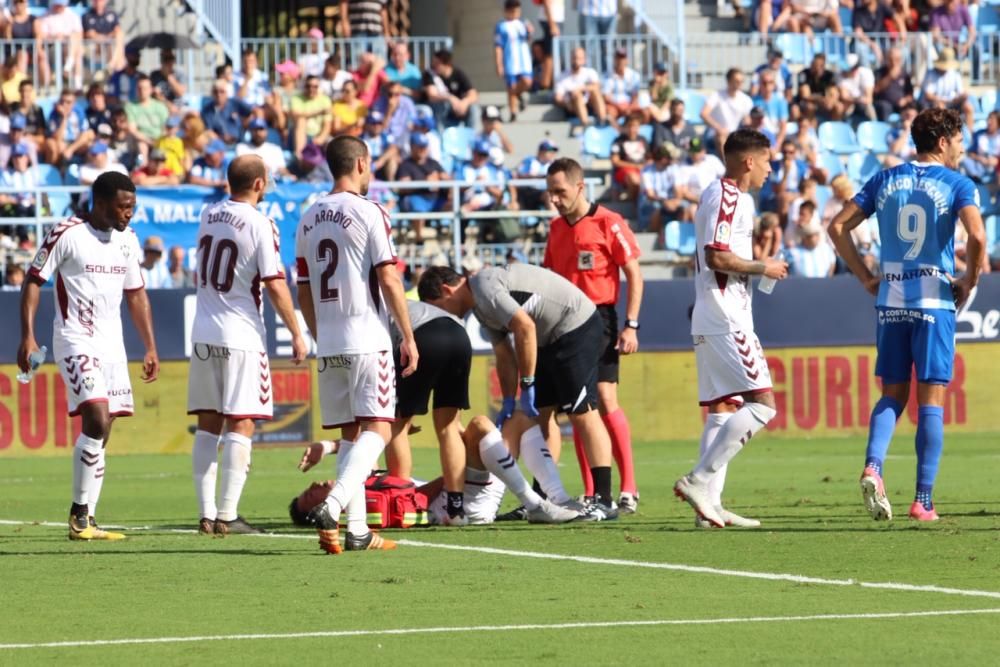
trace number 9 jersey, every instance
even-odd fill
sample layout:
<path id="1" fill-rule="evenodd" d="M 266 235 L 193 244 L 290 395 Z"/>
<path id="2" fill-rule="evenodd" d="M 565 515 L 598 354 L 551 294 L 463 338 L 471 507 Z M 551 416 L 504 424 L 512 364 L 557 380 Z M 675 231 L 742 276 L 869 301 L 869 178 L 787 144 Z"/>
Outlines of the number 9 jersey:
<path id="1" fill-rule="evenodd" d="M 970 179 L 942 165 L 915 162 L 900 165 L 881 172 L 868 181 L 854 199 L 855 204 L 868 216 L 877 215 L 881 245 L 881 282 L 877 302 L 879 307 L 955 310 L 949 277 L 954 273 L 954 237 L 959 211 L 967 206 L 980 207 L 978 191 Z"/>
<path id="2" fill-rule="evenodd" d="M 387 312 L 377 277 L 376 267 L 397 262 L 391 236 L 390 218 L 381 206 L 355 193 L 345 191 L 321 196 L 303 215 L 296 233 L 296 264 L 300 289 L 307 283 L 313 299 L 316 321 L 317 357 L 387 351 L 392 349 Z"/>

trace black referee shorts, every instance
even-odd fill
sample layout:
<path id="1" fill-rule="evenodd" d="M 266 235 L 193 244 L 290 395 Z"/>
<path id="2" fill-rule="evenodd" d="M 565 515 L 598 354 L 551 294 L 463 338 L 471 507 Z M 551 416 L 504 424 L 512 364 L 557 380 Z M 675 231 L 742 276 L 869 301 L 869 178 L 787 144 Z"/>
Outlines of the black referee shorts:
<path id="1" fill-rule="evenodd" d="M 602 337 L 601 352 L 598 367 L 598 382 L 604 382 L 619 383 L 619 352 L 616 348 L 619 333 L 618 316 L 615 306 L 611 305 L 598 305 L 597 311 L 602 321 Z"/>
<path id="2" fill-rule="evenodd" d="M 469 377 L 471 369 L 472 347 L 465 329 L 452 319 L 443 317 L 429 321 L 414 332 L 419 358 L 417 370 L 408 377 L 402 377 L 399 350 L 395 351 L 397 386 L 397 414 L 403 418 L 427 414 L 430 395 L 434 394 L 433 408 L 469 409 Z"/>
<path id="3" fill-rule="evenodd" d="M 556 407 L 568 414 L 581 414 L 597 407 L 597 393 L 598 367 L 602 349 L 602 318 L 596 311 L 583 325 L 569 332 L 547 346 L 539 348 L 536 366 L 536 405 L 540 407 Z"/>

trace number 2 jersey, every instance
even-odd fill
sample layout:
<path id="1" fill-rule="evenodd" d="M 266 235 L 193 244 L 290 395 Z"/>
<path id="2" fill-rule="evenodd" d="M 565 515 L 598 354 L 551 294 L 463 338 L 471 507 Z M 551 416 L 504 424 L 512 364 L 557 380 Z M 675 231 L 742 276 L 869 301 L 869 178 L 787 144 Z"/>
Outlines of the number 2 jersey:
<path id="1" fill-rule="evenodd" d="M 74 353 L 96 354 L 104 362 L 115 363 L 126 361 L 121 319 L 121 304 L 123 292 L 141 289 L 144 285 L 139 266 L 141 251 L 135 234 L 131 229 L 99 231 L 82 218 L 72 217 L 60 223 L 50 231 L 29 268 L 29 278 L 41 284 L 54 277 L 56 301 L 53 340 L 54 355 L 59 357 Z"/>
<path id="2" fill-rule="evenodd" d="M 322 196 L 303 214 L 296 235 L 296 263 L 300 288 L 307 283 L 313 299 L 316 321 L 317 353 L 319 357 L 347 354 L 361 354 L 392 350 L 387 311 L 376 274 L 377 267 L 397 262 L 391 236 L 390 218 L 381 206 L 357 194 L 345 191 Z"/>
<path id="3" fill-rule="evenodd" d="M 266 332 L 262 315 L 261 282 L 284 278 L 279 249 L 279 232 L 273 222 L 248 203 L 228 199 L 205 208 L 202 212 L 198 235 L 196 271 L 197 284 L 196 311 L 191 337 L 192 342 L 257 352 L 266 351 Z"/>
<path id="4" fill-rule="evenodd" d="M 971 180 L 955 171 L 938 164 L 913 162 L 900 165 L 881 172 L 869 180 L 854 198 L 855 204 L 868 216 L 877 215 L 881 244 L 881 268 L 882 278 L 877 299 L 877 306 L 893 308 L 910 308 L 956 310 L 948 276 L 954 273 L 954 234 L 959 211 L 966 206 L 980 207 L 978 191 Z"/>
<path id="5" fill-rule="evenodd" d="M 733 180 L 723 178 L 714 181 L 703 191 L 695 217 L 697 275 L 695 279 L 696 296 L 691 325 L 691 335 L 717 335 L 740 331 L 749 333 L 754 330 L 749 275 L 733 274 L 708 269 L 705 260 L 706 248 L 722 251 L 728 251 L 745 260 L 753 260 L 752 242 L 755 208 L 751 195 L 740 191 Z"/>

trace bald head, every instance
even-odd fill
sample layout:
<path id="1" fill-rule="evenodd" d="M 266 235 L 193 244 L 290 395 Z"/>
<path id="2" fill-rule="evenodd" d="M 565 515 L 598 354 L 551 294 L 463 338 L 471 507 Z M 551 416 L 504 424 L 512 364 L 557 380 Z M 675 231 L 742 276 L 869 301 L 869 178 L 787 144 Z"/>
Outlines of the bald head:
<path id="1" fill-rule="evenodd" d="M 235 158 L 230 164 L 227 174 L 231 194 L 244 193 L 254 189 L 254 184 L 257 179 L 262 179 L 265 185 L 267 181 L 267 170 L 262 158 L 254 154 L 247 154 Z"/>

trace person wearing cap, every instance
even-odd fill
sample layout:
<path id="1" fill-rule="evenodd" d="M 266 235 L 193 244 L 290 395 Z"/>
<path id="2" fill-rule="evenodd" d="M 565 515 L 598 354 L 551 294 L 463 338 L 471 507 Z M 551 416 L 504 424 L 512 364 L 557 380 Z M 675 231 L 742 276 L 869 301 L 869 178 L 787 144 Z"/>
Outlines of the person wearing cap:
<path id="1" fill-rule="evenodd" d="M 709 143 L 713 141 L 717 152 L 722 156 L 722 149 L 729 134 L 739 128 L 745 121 L 753 104 L 752 99 L 742 90 L 745 78 L 744 74 L 740 68 L 732 67 L 726 73 L 726 88 L 711 94 L 707 99 L 701 113 L 701 117 L 708 127 L 705 136 Z"/>
<path id="2" fill-rule="evenodd" d="M 398 82 L 390 81 L 383 86 L 382 93 L 374 104 L 373 109 L 383 114 L 386 131 L 398 147 L 405 147 L 408 141 L 411 127 L 416 116 L 416 109 L 412 100 L 403 93 L 404 87 Z"/>
<path id="3" fill-rule="evenodd" d="M 829 243 L 824 242 L 822 225 L 811 222 L 803 226 L 798 227 L 798 244 L 787 251 L 789 266 L 789 275 L 808 278 L 825 278 L 833 275 L 836 264 L 836 256 Z"/>
<path id="4" fill-rule="evenodd" d="M 410 137 L 410 155 L 402 161 L 396 173 L 396 181 L 441 181 L 448 180 L 449 176 L 440 163 L 429 155 L 429 141 L 428 134 L 415 132 Z M 449 190 L 423 187 L 419 188 L 401 190 L 400 208 L 404 212 L 415 212 L 426 213 L 444 210 L 447 203 Z M 410 221 L 417 243 L 422 242 L 425 219 L 415 219 Z"/>
<path id="5" fill-rule="evenodd" d="M 172 286 L 172 280 L 164 257 L 165 247 L 162 239 L 158 236 L 153 235 L 146 238 L 142 246 L 143 258 L 140 263 L 140 269 L 146 289 L 155 289 L 168 288 Z"/>
<path id="6" fill-rule="evenodd" d="M 859 55 L 855 53 L 846 55 L 846 71 L 842 72 L 839 84 L 841 101 L 844 105 L 844 117 L 848 122 L 857 123 L 864 121 L 874 121 L 877 117 L 874 106 L 874 74 L 871 69 L 863 64 Z"/>
<path id="7" fill-rule="evenodd" d="M 923 94 L 922 101 L 926 106 L 931 108 L 954 109 L 963 114 L 966 124 L 971 130 L 974 126 L 974 109 L 968 95 L 965 90 L 962 74 L 959 70 L 960 64 L 955 55 L 955 50 L 951 47 L 944 47 L 940 51 L 931 71 L 927 72 L 922 87 Z"/>
<path id="8" fill-rule="evenodd" d="M 44 46 L 51 46 L 56 42 L 64 42 L 63 51 L 65 55 L 64 71 L 67 75 L 72 72 L 72 89 L 78 90 L 83 88 L 83 27 L 80 15 L 68 8 L 68 1 L 54 0 L 49 4 L 49 11 L 36 22 L 36 34 L 40 47 L 37 52 L 42 85 L 47 86 L 52 82 L 52 74 L 49 62 L 48 51 Z M 57 73 L 57 77 L 61 77 L 63 73 Z"/>
<path id="9" fill-rule="evenodd" d="M 341 97 L 332 104 L 332 132 L 335 137 L 345 134 L 353 136 L 360 136 L 368 113 L 368 107 L 358 98 L 358 87 L 353 78 L 343 84 Z"/>
<path id="10" fill-rule="evenodd" d="M 0 135 L 0 169 L 6 168 L 9 164 L 14 146 L 22 144 L 28 148 L 28 154 L 29 164 L 34 165 L 38 165 L 38 158 L 37 149 L 34 144 L 26 140 L 25 129 L 26 121 L 23 115 L 19 114 L 15 114 L 10 117 L 9 126 L 9 133 L 6 135 Z"/>
<path id="11" fill-rule="evenodd" d="M 649 120 L 655 123 L 661 123 L 666 122 L 670 114 L 670 105 L 674 97 L 674 89 L 670 79 L 669 66 L 664 62 L 659 62 L 654 65 L 654 73 L 653 78 L 649 85 L 649 105 L 647 109 Z"/>
<path id="12" fill-rule="evenodd" d="M 622 132 L 614 141 L 611 146 L 611 162 L 613 170 L 613 179 L 615 183 L 624 189 L 629 201 L 636 201 L 640 186 L 640 174 L 649 157 L 649 145 L 647 141 L 640 133 L 642 122 L 642 116 L 638 113 L 633 113 L 626 120 Z"/>
<path id="13" fill-rule="evenodd" d="M 91 186 L 101 174 L 113 171 L 128 176 L 128 169 L 120 162 L 116 161 L 110 153 L 108 144 L 102 141 L 96 141 L 88 149 L 85 163 L 80 166 L 79 173 L 80 185 Z"/>
<path id="14" fill-rule="evenodd" d="M 507 92 L 508 106 L 511 122 L 515 121 L 517 113 L 522 110 L 523 94 L 531 89 L 533 72 L 530 44 L 533 28 L 532 24 L 523 20 L 521 16 L 521 0 L 504 0 L 503 19 L 497 22 L 494 32 L 494 45 L 495 67 L 497 76 L 504 80 Z"/>
<path id="15" fill-rule="evenodd" d="M 930 11 L 930 29 L 934 45 L 940 51 L 945 48 L 953 48 L 953 56 L 963 61 L 969 54 L 972 46 L 975 42 L 977 33 L 975 23 L 972 19 L 969 9 L 965 2 L 957 0 L 945 0 Z"/>
<path id="16" fill-rule="evenodd" d="M 371 170 L 378 179 L 393 181 L 401 159 L 400 150 L 393 138 L 385 129 L 385 119 L 381 111 L 371 110 L 365 121 L 364 130 L 360 138 L 367 145 L 371 161 Z"/>
<path id="17" fill-rule="evenodd" d="M 761 78 L 763 74 L 768 72 L 772 74 L 774 84 L 773 91 L 776 95 L 785 98 L 786 102 L 791 100 L 794 89 L 794 79 L 791 71 L 784 61 L 783 52 L 774 48 L 768 50 L 767 61 L 756 68 L 751 79 L 750 95 L 755 98 L 759 97 L 763 94 Z"/>
<path id="18" fill-rule="evenodd" d="M 398 41 L 393 44 L 390 54 L 389 62 L 386 66 L 385 71 L 390 81 L 399 82 L 403 87 L 402 93 L 413 98 L 419 97 L 420 93 L 422 72 L 411 60 L 411 54 L 408 44 L 404 41 Z"/>
<path id="19" fill-rule="evenodd" d="M 274 118 L 273 125 L 285 136 L 289 129 L 289 116 L 292 99 L 299 93 L 297 81 L 301 72 L 299 67 L 293 60 L 285 60 L 275 66 L 278 81 L 267 98 L 266 109 L 269 114 L 273 114 Z"/>
<path id="20" fill-rule="evenodd" d="M 525 157 L 517 166 L 516 178 L 523 179 L 545 178 L 551 165 L 555 161 L 558 150 L 558 146 L 548 138 L 539 143 L 536 155 Z M 543 184 L 538 186 L 522 186 L 518 188 L 518 200 L 521 209 L 530 210 L 538 210 L 547 209 L 551 206 L 547 191 L 547 186 Z"/>
<path id="21" fill-rule="evenodd" d="M 328 165 L 322 148 L 314 144 L 307 144 L 295 164 L 297 178 L 302 181 L 327 187 L 334 180 Z"/>
<path id="22" fill-rule="evenodd" d="M 428 153 L 430 157 L 442 163 L 442 152 L 441 137 L 435 130 L 435 120 L 432 112 L 428 115 L 422 115 L 419 108 L 413 127 L 413 134 L 420 134 L 428 139 Z M 423 110 L 427 110 L 425 106 Z"/>
<path id="23" fill-rule="evenodd" d="M 482 139 L 488 142 L 493 146 L 501 149 L 504 154 L 512 154 L 514 146 L 503 130 L 500 109 L 494 105 L 487 105 L 483 110 L 481 117 L 481 130 L 475 137 L 474 141 Z"/>
<path id="24" fill-rule="evenodd" d="M 176 69 L 176 56 L 172 49 L 160 49 L 160 67 L 149 75 L 153 86 L 153 96 L 167 106 L 171 114 L 178 114 L 184 105 L 184 99 L 187 89 Z"/>
<path id="25" fill-rule="evenodd" d="M 23 142 L 12 145 L 9 165 L 0 174 L 0 189 L 9 189 L 15 192 L 0 193 L 0 217 L 34 217 L 36 201 L 35 194 L 36 188 L 42 185 L 39 181 L 37 170 L 31 167 L 28 146 Z M 28 228 L 24 226 L 16 226 L 13 231 L 21 245 L 28 241 Z"/>
<path id="26" fill-rule="evenodd" d="M 131 176 L 133 182 L 138 186 L 178 185 L 181 181 L 180 177 L 166 167 L 166 155 L 162 150 L 155 148 L 150 151 L 147 161 L 143 166 L 135 170 Z"/>
<path id="27" fill-rule="evenodd" d="M 204 155 L 195 161 L 188 174 L 188 183 L 192 184 L 224 189 L 228 188 L 228 182 L 226 176 L 226 166 L 225 153 L 228 147 L 219 139 L 212 139 L 204 149 Z"/>
<path id="28" fill-rule="evenodd" d="M 591 124 L 588 108 L 593 111 L 599 124 L 606 124 L 607 112 L 600 86 L 600 78 L 597 71 L 587 65 L 587 52 L 580 46 L 572 51 L 570 69 L 563 73 L 555 87 L 554 96 L 555 104 L 561 108 L 569 115 L 578 118 L 583 128 Z M 582 130 L 573 129 L 575 134 L 582 134 Z"/>
<path id="29" fill-rule="evenodd" d="M 249 117 L 253 111 L 252 106 L 241 100 L 230 96 L 230 84 L 223 79 L 216 79 L 212 85 L 210 100 L 205 103 L 201 110 L 201 116 L 207 130 L 211 131 L 227 145 L 234 145 L 242 137 L 245 119 Z"/>
<path id="30" fill-rule="evenodd" d="M 456 170 L 455 179 L 465 181 L 503 181 L 503 170 L 498 170 L 490 161 L 490 153 L 492 146 L 487 140 L 479 139 L 473 144 L 471 161 L 462 165 Z M 463 190 L 461 212 L 471 212 L 493 208 L 501 201 L 504 191 L 504 185 L 473 185 Z"/>
<path id="31" fill-rule="evenodd" d="M 753 98 L 754 108 L 750 110 L 752 115 L 755 108 L 762 112 L 764 120 L 763 126 L 767 129 L 771 136 L 773 146 L 778 146 L 785 140 L 790 112 L 788 103 L 784 96 L 778 92 L 777 82 L 779 78 L 774 69 L 766 68 L 758 73 L 759 89 L 758 95 Z M 751 123 L 755 120 L 751 117 Z"/>
<path id="32" fill-rule="evenodd" d="M 725 175 L 725 166 L 717 155 L 708 153 L 703 139 L 696 137 L 689 142 L 688 157 L 688 162 L 683 171 L 686 177 L 685 186 L 685 195 L 690 203 L 695 205 L 692 215 L 696 212 L 697 206 L 700 202 L 701 195 L 712 182 Z"/>
<path id="33" fill-rule="evenodd" d="M 134 102 L 126 103 L 124 108 L 129 121 L 129 128 L 139 141 L 146 145 L 147 149 L 155 145 L 156 141 L 162 136 L 165 124 L 170 115 L 168 106 L 153 96 L 154 89 L 151 78 L 144 74 L 140 74 L 136 79 L 136 98 Z"/>
<path id="34" fill-rule="evenodd" d="M 306 35 L 309 39 L 308 51 L 300 56 L 297 63 L 302 76 L 321 76 L 325 61 L 329 57 L 329 53 L 325 50 L 324 39 L 324 33 L 317 27 L 313 27 L 307 31 Z"/>
<path id="35" fill-rule="evenodd" d="M 64 90 L 60 95 L 57 103 L 50 113 L 46 128 L 45 154 L 47 163 L 58 165 L 64 160 L 69 161 L 79 153 L 84 152 L 93 139 L 93 133 L 89 131 L 86 120 L 82 112 L 75 106 L 76 96 L 69 90 Z"/>
<path id="36" fill-rule="evenodd" d="M 113 71 L 123 66 L 125 62 L 124 53 L 124 32 L 121 26 L 118 13 L 109 8 L 108 0 L 91 0 L 90 8 L 81 18 L 84 39 L 93 44 L 99 44 L 102 48 L 101 60 L 106 60 L 106 69 Z"/>
<path id="37" fill-rule="evenodd" d="M 140 73 L 139 68 L 141 54 L 139 50 L 126 47 L 125 54 L 126 65 L 121 69 L 115 72 L 108 78 L 106 90 L 109 106 L 117 107 L 135 99 L 136 95 L 135 81 Z"/>
<path id="38" fill-rule="evenodd" d="M 440 50 L 433 54 L 430 69 L 424 72 L 421 83 L 427 102 L 435 112 L 438 127 L 448 127 L 456 125 L 472 126 L 475 119 L 475 105 L 478 100 L 478 92 L 464 71 L 454 66 L 452 51 Z"/>
<path id="39" fill-rule="evenodd" d="M 659 233 L 667 221 L 678 220 L 684 222 L 693 222 L 693 212 L 696 207 L 686 198 L 686 189 L 684 169 L 680 163 L 683 152 L 671 143 L 665 142 L 656 146 L 653 151 L 653 162 L 643 168 L 640 176 L 641 184 L 638 212 L 638 230 Z"/>
<path id="40" fill-rule="evenodd" d="M 643 122 L 647 122 L 650 114 L 639 106 L 639 94 L 641 86 L 641 78 L 638 72 L 628 65 L 628 53 L 623 47 L 614 51 L 613 69 L 605 77 L 602 87 L 602 91 L 608 116 L 613 121 L 634 113 L 642 114 Z"/>
<path id="41" fill-rule="evenodd" d="M 371 52 L 365 52 L 360 57 L 358 63 L 358 69 L 353 72 L 353 77 L 358 86 L 358 96 L 368 107 L 372 107 L 381 89 L 388 81 L 388 77 L 385 71 L 385 61 Z"/>
<path id="42" fill-rule="evenodd" d="M 253 118 L 249 124 L 250 141 L 238 144 L 236 148 L 236 156 L 251 154 L 258 155 L 263 161 L 272 179 L 280 178 L 294 178 L 288 169 L 284 153 L 280 146 L 268 141 L 269 127 L 266 121 L 258 116 Z"/>
<path id="43" fill-rule="evenodd" d="M 177 116 L 169 116 L 165 123 L 163 134 L 154 146 L 165 154 L 165 167 L 172 173 L 183 179 L 185 175 L 184 161 L 185 157 L 185 150 L 184 141 L 178 136 L 181 118 Z"/>

